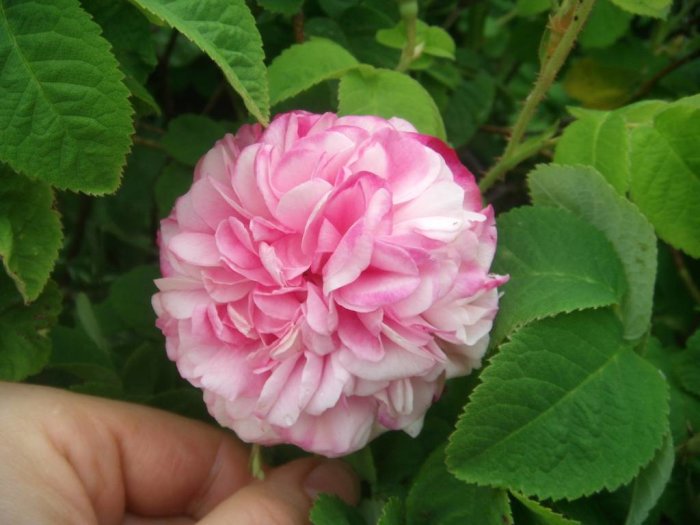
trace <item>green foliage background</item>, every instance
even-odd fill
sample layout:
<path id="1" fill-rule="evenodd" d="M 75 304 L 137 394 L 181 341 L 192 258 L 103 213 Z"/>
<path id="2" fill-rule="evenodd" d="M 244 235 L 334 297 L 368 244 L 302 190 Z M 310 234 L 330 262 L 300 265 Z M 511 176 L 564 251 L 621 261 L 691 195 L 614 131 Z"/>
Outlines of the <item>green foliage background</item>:
<path id="1" fill-rule="evenodd" d="M 0 379 L 47 384 L 79 392 L 142 403 L 209 421 L 200 393 L 182 380 L 166 357 L 149 302 L 158 273 L 155 240 L 158 222 L 190 185 L 195 162 L 222 135 L 253 119 L 265 124 L 276 113 L 292 109 L 404 117 L 421 131 L 447 140 L 478 178 L 498 213 L 499 245 L 493 271 L 510 274 L 494 329 L 489 358 L 481 372 L 449 382 L 417 439 L 393 431 L 347 459 L 364 479 L 364 499 L 357 510 L 324 495 L 309 517 L 315 525 L 340 524 L 665 524 L 684 525 L 700 521 L 700 99 L 700 3 L 696 0 L 319 0 L 0 0 L 0 277 Z M 272 463 L 300 454 L 288 446 L 267 451 Z"/>

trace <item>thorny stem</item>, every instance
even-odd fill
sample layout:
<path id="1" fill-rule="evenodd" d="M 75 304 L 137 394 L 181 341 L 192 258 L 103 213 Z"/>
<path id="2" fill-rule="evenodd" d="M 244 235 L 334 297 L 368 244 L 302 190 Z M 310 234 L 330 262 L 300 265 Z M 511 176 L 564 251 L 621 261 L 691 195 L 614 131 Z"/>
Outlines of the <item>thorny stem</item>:
<path id="1" fill-rule="evenodd" d="M 249 465 L 252 476 L 256 479 L 261 480 L 265 480 L 265 473 L 263 469 L 264 462 L 262 455 L 262 447 L 256 443 L 251 446 Z"/>
<path id="2" fill-rule="evenodd" d="M 513 127 L 511 135 L 503 155 L 497 162 L 486 174 L 479 185 L 482 192 L 489 188 L 520 162 L 526 159 L 519 151 L 516 160 L 516 152 L 521 143 L 528 126 L 535 113 L 572 49 L 578 35 L 585 23 L 595 3 L 595 0 L 565 0 L 559 9 L 550 19 L 550 44 L 549 49 L 541 64 L 539 76 L 532 90 L 526 99 L 522 109 Z"/>
<path id="3" fill-rule="evenodd" d="M 417 0 L 399 0 L 399 9 L 404 25 L 406 33 L 406 42 L 402 51 L 399 63 L 395 70 L 402 72 L 406 71 L 412 62 L 420 56 L 420 52 L 417 48 L 417 39 L 418 5 Z"/>

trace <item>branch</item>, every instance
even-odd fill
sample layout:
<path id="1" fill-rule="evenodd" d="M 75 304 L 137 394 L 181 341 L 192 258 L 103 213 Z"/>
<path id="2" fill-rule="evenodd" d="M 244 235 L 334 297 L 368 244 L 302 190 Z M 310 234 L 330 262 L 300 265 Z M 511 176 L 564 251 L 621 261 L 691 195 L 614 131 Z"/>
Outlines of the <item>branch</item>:
<path id="1" fill-rule="evenodd" d="M 595 0 L 570 0 L 563 3 L 560 9 L 550 20 L 550 41 L 546 55 L 541 64 L 539 76 L 532 90 L 526 99 L 522 109 L 513 127 L 512 133 L 503 155 L 497 162 L 486 174 L 479 185 L 482 192 L 489 188 L 510 170 L 527 157 L 523 158 L 522 154 L 515 155 L 522 141 L 528 126 L 536 111 L 571 51 L 578 35 L 585 23 L 593 7 Z"/>
<path id="2" fill-rule="evenodd" d="M 403 20 L 406 33 L 406 42 L 402 51 L 399 63 L 395 70 L 402 72 L 406 71 L 413 61 L 420 56 L 420 51 L 416 50 L 417 37 L 418 5 L 417 0 L 399 0 L 399 11 Z"/>
<path id="3" fill-rule="evenodd" d="M 672 256 L 680 278 L 690 295 L 697 304 L 700 304 L 700 289 L 694 281 L 685 263 L 684 257 L 681 252 L 675 249 L 671 249 Z"/>
<path id="4" fill-rule="evenodd" d="M 670 64 L 658 72 L 656 74 L 643 84 L 640 87 L 631 98 L 631 100 L 637 100 L 645 97 L 656 85 L 659 81 L 674 71 L 696 58 L 700 57 L 700 49 L 698 49 L 693 52 Z"/>

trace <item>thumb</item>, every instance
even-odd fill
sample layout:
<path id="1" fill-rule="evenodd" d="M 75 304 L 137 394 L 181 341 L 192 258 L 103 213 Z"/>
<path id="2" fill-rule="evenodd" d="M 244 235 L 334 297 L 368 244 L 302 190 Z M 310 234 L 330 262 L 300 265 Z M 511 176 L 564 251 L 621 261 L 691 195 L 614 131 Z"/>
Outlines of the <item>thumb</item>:
<path id="1" fill-rule="evenodd" d="M 308 523 L 308 515 L 314 499 L 321 492 L 334 494 L 351 504 L 355 504 L 359 498 L 359 481 L 349 467 L 339 460 L 323 460 L 316 458 L 307 458 L 289 463 L 270 472 L 264 481 L 255 482 L 241 489 L 220 504 L 210 513 L 200 521 L 198 525 L 303 525 Z"/>

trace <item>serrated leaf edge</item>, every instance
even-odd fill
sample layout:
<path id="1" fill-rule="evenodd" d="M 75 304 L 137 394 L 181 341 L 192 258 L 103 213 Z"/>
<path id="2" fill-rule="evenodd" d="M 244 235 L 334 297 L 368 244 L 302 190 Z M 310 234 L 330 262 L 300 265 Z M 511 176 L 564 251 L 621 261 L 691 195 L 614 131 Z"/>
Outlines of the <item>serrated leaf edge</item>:
<path id="1" fill-rule="evenodd" d="M 460 474 L 450 457 L 449 450 L 457 446 L 454 442 L 454 437 L 457 431 L 456 427 L 461 421 L 472 399 L 484 385 L 484 373 L 488 377 L 489 364 L 499 355 L 500 351 L 490 356 L 479 378 L 480 383 L 472 391 L 459 416 L 454 430 L 448 438 L 445 450 L 447 470 L 458 479 L 468 483 L 472 483 L 479 486 L 518 492 L 529 497 L 534 497 L 538 499 L 550 499 L 556 501 L 573 501 L 580 498 L 590 496 L 604 490 L 611 492 L 631 482 L 645 466 L 649 464 L 663 445 L 664 439 L 669 431 L 668 418 L 670 414 L 670 393 L 668 380 L 658 368 L 648 361 L 637 354 L 635 355 L 660 375 L 665 385 L 665 408 L 663 416 L 667 421 L 666 428 L 660 435 L 659 442 L 644 461 L 634 472 L 631 476 L 617 483 L 606 483 L 596 490 L 584 491 L 576 495 L 566 496 L 554 498 L 549 495 L 527 490 L 522 484 L 510 485 L 503 481 L 498 481 L 491 483 L 486 483 Z"/>

